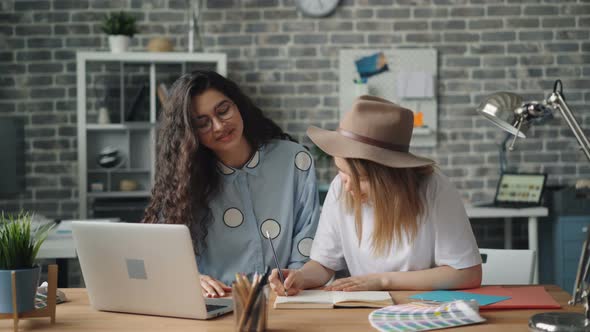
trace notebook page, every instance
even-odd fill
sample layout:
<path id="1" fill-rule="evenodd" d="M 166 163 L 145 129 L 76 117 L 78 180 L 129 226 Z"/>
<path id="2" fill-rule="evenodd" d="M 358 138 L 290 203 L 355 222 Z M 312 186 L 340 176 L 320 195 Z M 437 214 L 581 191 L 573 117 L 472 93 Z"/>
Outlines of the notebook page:
<path id="1" fill-rule="evenodd" d="M 392 299 L 389 292 L 383 291 L 358 291 L 352 292 L 334 291 L 333 294 L 334 302 L 335 304 L 343 302 L 361 302 L 374 303 L 392 301 Z"/>
<path id="2" fill-rule="evenodd" d="M 321 290 L 302 290 L 299 294 L 292 296 L 277 296 L 275 304 L 288 303 L 320 303 L 333 304 L 332 292 L 329 292 Z"/>

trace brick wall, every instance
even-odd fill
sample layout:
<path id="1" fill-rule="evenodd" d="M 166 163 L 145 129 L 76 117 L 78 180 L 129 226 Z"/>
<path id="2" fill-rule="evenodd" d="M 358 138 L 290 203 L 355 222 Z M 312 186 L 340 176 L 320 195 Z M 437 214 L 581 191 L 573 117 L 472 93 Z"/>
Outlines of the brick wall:
<path id="1" fill-rule="evenodd" d="M 567 100 L 584 127 L 590 127 L 590 28 L 590 3 L 585 1 L 401 0 L 343 0 L 334 15 L 320 19 L 306 18 L 296 11 L 293 0 L 208 0 L 203 11 L 201 25 L 205 52 L 227 52 L 229 76 L 241 84 L 266 112 L 286 130 L 307 144 L 304 132 L 309 124 L 332 128 L 337 125 L 338 103 L 338 50 L 346 48 L 434 47 L 439 51 L 439 120 L 438 147 L 413 151 L 434 158 L 467 198 L 478 200 L 491 198 L 498 176 L 498 146 L 504 135 L 473 113 L 474 109 L 485 94 L 501 90 L 509 90 L 537 100 L 547 95 L 556 77 L 563 80 Z M 81 50 L 107 50 L 106 36 L 99 31 L 99 20 L 108 12 L 121 9 L 132 12 L 138 19 L 141 32 L 133 41 L 132 50 L 143 50 L 150 37 L 164 35 L 173 39 L 176 50 L 185 51 L 187 42 L 187 4 L 182 0 L 0 0 L 0 116 L 20 116 L 26 122 L 26 192 L 13 199 L 0 199 L 0 210 L 32 209 L 51 217 L 70 218 L 77 215 L 77 190 L 75 52 Z M 551 184 L 567 184 L 590 174 L 590 168 L 568 128 L 557 114 L 556 119 L 531 131 L 530 138 L 517 144 L 517 150 L 508 154 L 509 166 L 525 171 L 547 171 Z M 320 163 L 320 179 L 327 182 L 333 173 L 325 163 Z"/>

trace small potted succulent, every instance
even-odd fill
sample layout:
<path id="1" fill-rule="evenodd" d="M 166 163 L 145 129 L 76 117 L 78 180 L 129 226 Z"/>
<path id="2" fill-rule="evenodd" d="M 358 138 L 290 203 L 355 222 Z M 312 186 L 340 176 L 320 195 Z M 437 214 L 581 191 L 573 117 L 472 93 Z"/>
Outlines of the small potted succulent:
<path id="1" fill-rule="evenodd" d="M 17 312 L 21 313 L 35 310 L 34 302 L 40 277 L 41 267 L 34 262 L 42 244 L 55 224 L 47 223 L 37 227 L 32 226 L 33 215 L 23 212 L 16 215 L 6 214 L 3 211 L 0 215 L 0 313 L 13 313 L 12 284 L 12 271 L 16 273 L 16 284 Z"/>
<path id="2" fill-rule="evenodd" d="M 108 35 L 110 48 L 112 53 L 126 52 L 131 38 L 138 32 L 136 22 L 136 18 L 131 15 L 131 14 L 123 12 L 116 13 L 112 13 L 104 17 L 101 27 L 101 30 Z"/>

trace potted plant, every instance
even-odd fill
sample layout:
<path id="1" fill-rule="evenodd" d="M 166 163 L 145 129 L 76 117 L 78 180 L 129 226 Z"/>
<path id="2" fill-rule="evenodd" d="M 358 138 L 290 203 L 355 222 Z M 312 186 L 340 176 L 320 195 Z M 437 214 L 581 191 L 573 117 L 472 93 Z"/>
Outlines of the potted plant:
<path id="1" fill-rule="evenodd" d="M 100 29 L 109 36 L 109 45 L 112 53 L 117 53 L 127 51 L 130 40 L 131 37 L 138 32 L 136 24 L 136 18 L 130 14 L 123 12 L 116 13 L 112 13 L 106 16 L 103 21 Z"/>
<path id="2" fill-rule="evenodd" d="M 48 235 L 49 231 L 55 224 L 51 223 L 32 228 L 32 214 L 22 212 L 15 216 L 2 212 L 0 216 L 0 313 L 13 313 L 12 284 L 12 272 L 16 272 L 16 284 L 17 312 L 21 313 L 35 310 L 34 302 L 39 282 L 41 268 L 34 263 L 41 245 Z"/>

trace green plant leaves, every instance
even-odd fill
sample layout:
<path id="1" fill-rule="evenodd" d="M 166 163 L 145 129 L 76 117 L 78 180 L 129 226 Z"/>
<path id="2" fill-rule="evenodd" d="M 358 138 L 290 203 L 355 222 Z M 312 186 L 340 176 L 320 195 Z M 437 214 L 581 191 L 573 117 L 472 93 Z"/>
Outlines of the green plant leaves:
<path id="1" fill-rule="evenodd" d="M 129 14 L 121 11 L 117 13 L 112 13 L 106 16 L 103 20 L 101 26 L 101 30 L 105 33 L 109 35 L 125 35 L 131 37 L 138 32 L 136 24 L 136 18 Z"/>
<path id="2" fill-rule="evenodd" d="M 49 231 L 55 226 L 52 222 L 35 227 L 32 231 L 32 215 L 25 212 L 20 212 L 17 216 L 2 213 L 0 216 L 0 270 L 7 270 L 31 268 L 34 267 L 34 261 L 43 242 L 49 234 Z"/>

